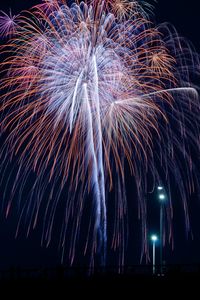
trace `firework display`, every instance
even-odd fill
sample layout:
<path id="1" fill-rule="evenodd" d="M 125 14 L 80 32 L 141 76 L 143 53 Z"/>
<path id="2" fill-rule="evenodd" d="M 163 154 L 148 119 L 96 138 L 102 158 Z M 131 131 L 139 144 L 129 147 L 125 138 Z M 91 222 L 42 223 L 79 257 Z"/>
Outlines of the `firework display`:
<path id="1" fill-rule="evenodd" d="M 8 216 L 17 193 L 19 212 L 18 232 L 21 224 L 26 220 L 28 234 L 36 225 L 41 215 L 43 220 L 42 243 L 48 245 L 51 239 L 54 225 L 60 201 L 64 201 L 63 218 L 60 234 L 60 244 L 63 260 L 67 257 L 72 265 L 77 254 L 76 248 L 79 242 L 82 226 L 86 227 L 82 238 L 83 250 L 81 255 L 90 255 L 90 265 L 95 265 L 95 257 L 100 256 L 102 265 L 106 264 L 106 254 L 109 249 L 114 249 L 118 254 L 117 264 L 121 265 L 125 263 L 129 221 L 129 201 L 137 202 L 138 215 L 141 225 L 141 257 L 148 254 L 146 217 L 147 213 L 146 195 L 150 177 L 153 186 L 164 181 L 169 194 L 169 202 L 165 212 L 168 220 L 167 238 L 172 241 L 173 202 L 170 196 L 170 177 L 177 183 L 185 215 L 186 230 L 190 229 L 187 198 L 197 187 L 196 168 L 192 153 L 199 150 L 199 107 L 198 90 L 192 82 L 198 74 L 199 62 L 198 56 L 190 45 L 183 39 L 178 37 L 175 29 L 170 25 L 165 24 L 154 26 L 147 15 L 151 7 L 138 1 L 116 0 L 89 0 L 82 2 L 68 3 L 64 0 L 46 0 L 27 11 L 23 11 L 16 16 L 2 12 L 0 18 L 0 32 L 4 45 L 1 46 L 1 70 L 0 95 L 1 131 L 4 139 L 0 154 L 2 182 L 6 182 L 3 198 L 3 210 Z M 131 201 L 126 198 L 126 172 L 130 172 L 135 189 Z M 7 167 L 13 161 L 13 169 L 8 176 Z M 113 221 L 108 230 L 109 215 Z M 83 213 L 86 208 L 90 215 Z M 111 191 L 115 196 L 109 198 Z"/>

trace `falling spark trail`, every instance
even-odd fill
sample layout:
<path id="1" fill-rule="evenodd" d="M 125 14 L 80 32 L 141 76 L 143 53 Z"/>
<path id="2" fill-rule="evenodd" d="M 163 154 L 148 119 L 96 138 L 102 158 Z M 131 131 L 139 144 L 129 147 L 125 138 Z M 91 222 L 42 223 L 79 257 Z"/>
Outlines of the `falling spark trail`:
<path id="1" fill-rule="evenodd" d="M 72 103 L 70 113 L 69 124 L 70 122 L 70 135 L 72 131 L 72 130 L 75 117 L 76 117 L 77 111 L 74 111 L 76 98 L 77 97 L 77 93 L 79 86 L 79 84 L 82 78 L 83 73 L 82 71 L 78 78 L 76 83 L 73 95 Z"/>
<path id="2" fill-rule="evenodd" d="M 102 128 L 100 117 L 100 105 L 98 84 L 98 77 L 97 64 L 95 55 L 93 55 L 94 78 L 94 92 L 95 92 L 94 96 L 96 108 L 96 128 L 97 134 L 96 132 L 97 142 L 97 158 L 98 174 L 98 178 L 100 190 L 100 202 L 101 212 L 100 229 L 103 241 L 103 245 L 101 251 L 103 255 L 103 263 L 105 266 L 106 258 L 106 254 L 107 232 L 107 217 L 106 213 L 105 192 L 105 184 L 104 173 L 103 160 L 102 139 L 102 132 L 101 128 Z"/>

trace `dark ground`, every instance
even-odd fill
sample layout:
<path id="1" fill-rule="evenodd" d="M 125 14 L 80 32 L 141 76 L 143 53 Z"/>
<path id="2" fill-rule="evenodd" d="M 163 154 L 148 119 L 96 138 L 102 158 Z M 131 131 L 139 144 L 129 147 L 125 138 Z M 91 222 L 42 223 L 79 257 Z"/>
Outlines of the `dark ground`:
<path id="1" fill-rule="evenodd" d="M 55 295 L 56 299 L 65 298 L 72 298 L 71 295 L 80 297 L 87 296 L 94 298 L 105 297 L 109 295 L 113 297 L 119 296 L 123 299 L 133 299 L 143 295 L 160 299 L 161 294 L 164 299 L 166 296 L 171 297 L 177 293 L 182 297 L 188 296 L 192 299 L 198 299 L 198 288 L 200 284 L 200 265 L 175 265 L 166 267 L 164 277 L 157 274 L 153 276 L 151 267 L 139 266 L 130 267 L 125 269 L 123 274 L 117 274 L 115 269 L 107 269 L 106 271 L 96 270 L 94 274 L 90 275 L 85 274 L 86 270 L 80 269 L 66 269 L 62 267 L 51 269 L 26 270 L 16 269 L 12 269 L 0 272 L 0 292 L 6 292 L 7 296 L 12 295 L 22 298 L 24 295 L 27 300 L 31 297 L 43 296 L 47 297 Z"/>

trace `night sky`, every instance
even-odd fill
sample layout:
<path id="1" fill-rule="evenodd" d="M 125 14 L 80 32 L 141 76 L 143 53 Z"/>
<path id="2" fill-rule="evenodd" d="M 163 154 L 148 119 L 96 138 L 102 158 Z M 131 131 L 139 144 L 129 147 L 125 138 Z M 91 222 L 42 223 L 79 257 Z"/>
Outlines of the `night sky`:
<path id="1" fill-rule="evenodd" d="M 4 215 L 0 213 L 0 268 L 8 268 L 13 266 L 28 267 L 48 267 L 55 266 L 60 264 L 60 255 L 57 247 L 57 243 L 53 238 L 49 247 L 45 248 L 40 246 L 41 232 L 40 225 L 36 230 L 31 232 L 30 236 L 26 238 L 25 230 L 21 230 L 16 240 L 15 235 L 17 220 L 17 216 L 15 206 L 6 220 Z M 164 260 L 169 264 L 173 263 L 177 264 L 180 263 L 184 264 L 191 263 L 200 263 L 200 196 L 194 195 L 189 199 L 190 203 L 192 234 L 187 238 L 185 234 L 184 225 L 184 220 L 182 212 L 180 208 L 181 206 L 178 196 L 172 187 L 172 196 L 175 200 L 174 243 L 174 248 L 173 252 L 171 248 L 168 244 L 164 251 Z M 165 22 L 173 23 L 180 35 L 191 41 L 200 54 L 200 45 L 199 32 L 200 28 L 199 7 L 199 0 L 157 0 L 154 12 L 155 16 L 154 18 L 156 23 Z M 10 7 L 13 13 L 17 14 L 23 9 L 27 9 L 35 4 L 40 3 L 40 1 L 26 0 L 27 1 L 5 0 L 1 0 L 0 5 L 0 10 L 8 12 Z M 151 218 L 149 224 L 153 231 L 158 231 L 159 225 L 159 206 L 157 202 L 155 193 L 149 196 L 149 205 L 152 212 Z M 130 264 L 139 264 L 138 246 L 134 244 L 128 254 Z"/>

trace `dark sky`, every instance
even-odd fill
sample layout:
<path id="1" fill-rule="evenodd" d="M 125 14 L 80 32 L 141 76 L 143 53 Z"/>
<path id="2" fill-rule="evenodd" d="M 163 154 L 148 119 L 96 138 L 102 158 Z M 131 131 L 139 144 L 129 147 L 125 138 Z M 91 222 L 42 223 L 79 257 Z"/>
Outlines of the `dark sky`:
<path id="1" fill-rule="evenodd" d="M 24 231 L 20 233 L 17 239 L 15 239 L 16 219 L 15 212 L 14 210 L 6 221 L 4 216 L 0 214 L 0 268 L 7 268 L 13 266 L 29 267 L 52 266 L 56 265 L 60 263 L 60 257 L 57 248 L 56 243 L 52 242 L 48 249 L 40 246 L 40 228 L 33 232 L 26 240 Z M 200 53 L 200 45 L 199 32 L 200 28 L 199 7 L 199 0 L 157 0 L 157 4 L 155 4 L 155 19 L 157 23 L 164 22 L 170 22 L 175 26 L 180 35 L 185 37 L 191 41 Z M 200 215 L 200 204 L 196 201 L 197 195 L 190 200 L 196 203 L 192 206 L 195 211 L 193 214 L 192 227 L 194 235 L 193 241 L 190 236 L 188 241 L 185 236 L 183 227 L 184 226 L 179 213 L 180 220 L 177 219 L 175 239 L 175 250 L 173 251 L 167 247 L 165 251 L 165 258 L 168 263 L 187 263 L 200 262 L 200 224 L 198 216 Z M 9 11 L 10 7 L 14 13 L 19 13 L 22 9 L 26 9 L 41 1 L 28 0 L 24 1 L 8 0 L 1 0 L 0 5 L 0 10 Z M 158 213 L 152 223 L 153 228 L 157 229 L 158 223 Z M 133 259 L 131 263 L 136 263 L 140 261 Z M 151 204 L 153 208 L 158 210 L 154 204 Z M 152 202 L 156 199 L 152 196 Z M 133 254 L 129 253 L 130 257 Z"/>

